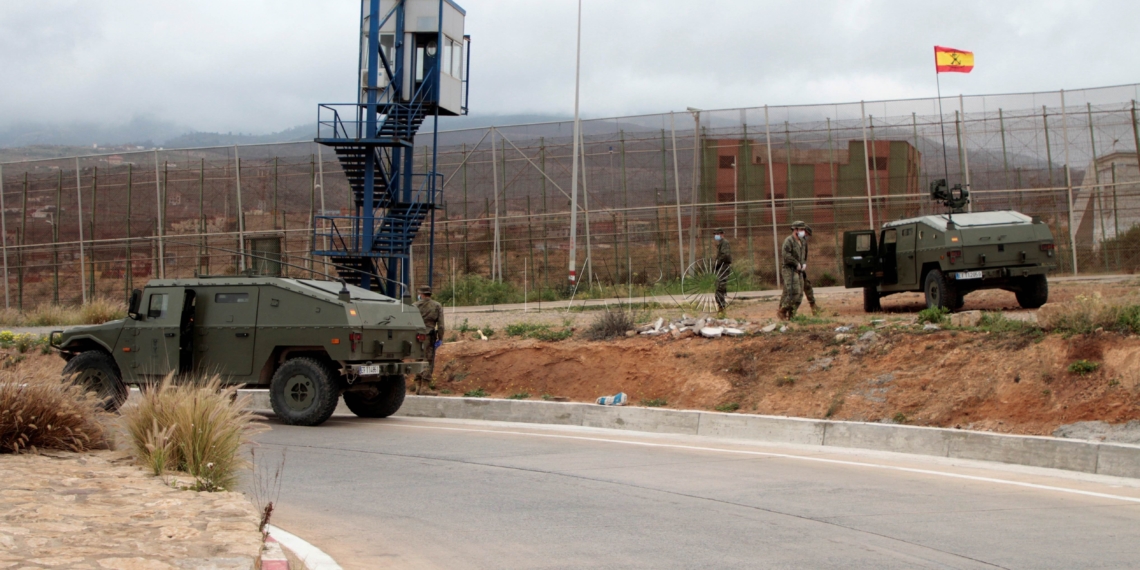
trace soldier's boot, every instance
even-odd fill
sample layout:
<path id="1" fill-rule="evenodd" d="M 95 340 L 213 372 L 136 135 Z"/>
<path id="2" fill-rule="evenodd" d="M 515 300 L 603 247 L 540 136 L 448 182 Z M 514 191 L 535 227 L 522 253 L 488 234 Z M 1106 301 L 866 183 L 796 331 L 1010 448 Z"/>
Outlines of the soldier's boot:
<path id="1" fill-rule="evenodd" d="M 789 320 L 787 307 L 780 307 L 777 314 L 779 320 L 784 321 Z"/>
<path id="2" fill-rule="evenodd" d="M 817 317 L 822 315 L 823 311 L 819 305 L 812 303 L 811 306 L 812 315 Z"/>

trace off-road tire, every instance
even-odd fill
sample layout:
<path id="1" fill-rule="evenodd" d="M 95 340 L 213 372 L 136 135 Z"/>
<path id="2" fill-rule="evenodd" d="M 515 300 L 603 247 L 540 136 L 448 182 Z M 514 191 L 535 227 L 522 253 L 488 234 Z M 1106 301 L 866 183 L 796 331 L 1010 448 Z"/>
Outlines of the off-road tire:
<path id="1" fill-rule="evenodd" d="M 127 401 L 129 394 L 129 390 L 123 382 L 112 357 L 105 352 L 98 350 L 87 350 L 71 358 L 64 367 L 62 375 L 77 384 L 84 386 L 90 391 L 95 392 L 102 401 L 104 409 L 109 412 L 115 412 Z"/>
<path id="2" fill-rule="evenodd" d="M 288 360 L 279 367 L 272 377 L 269 391 L 272 409 L 280 420 L 287 425 L 316 426 L 326 421 L 334 411 L 338 402 L 340 391 L 335 372 L 327 364 L 311 358 L 299 357 Z"/>
<path id="3" fill-rule="evenodd" d="M 881 302 L 881 297 L 875 286 L 863 287 L 863 308 L 866 313 L 874 313 L 882 311 Z"/>
<path id="4" fill-rule="evenodd" d="M 393 376 L 386 376 L 379 382 L 367 385 L 362 389 L 347 391 L 342 395 L 346 405 L 357 417 L 368 418 L 385 418 L 395 413 L 401 406 L 405 399 L 406 391 L 405 377 L 397 375 Z"/>
<path id="5" fill-rule="evenodd" d="M 1035 309 L 1040 307 L 1048 301 L 1048 284 L 1045 275 L 1032 275 L 1021 279 L 1021 286 L 1015 293 L 1018 302 L 1021 307 L 1027 309 Z"/>
<path id="6" fill-rule="evenodd" d="M 926 304 L 927 308 L 943 308 L 949 310 L 956 310 L 959 306 L 959 296 L 955 285 L 945 277 L 940 270 L 936 269 L 929 272 L 924 281 L 924 288 Z"/>

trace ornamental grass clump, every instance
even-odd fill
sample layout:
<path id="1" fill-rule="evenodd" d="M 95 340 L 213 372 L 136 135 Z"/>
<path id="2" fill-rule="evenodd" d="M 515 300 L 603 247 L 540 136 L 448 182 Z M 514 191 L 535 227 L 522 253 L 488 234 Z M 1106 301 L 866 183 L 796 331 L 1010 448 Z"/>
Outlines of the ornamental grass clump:
<path id="1" fill-rule="evenodd" d="M 248 396 L 237 396 L 235 387 L 222 388 L 220 378 L 216 376 L 185 381 L 168 376 L 160 382 L 143 389 L 138 401 L 125 407 L 121 413 L 133 452 L 138 461 L 158 477 L 172 471 L 183 472 L 194 478 L 193 490 L 216 491 L 233 489 L 238 481 L 239 472 L 248 465 L 238 454 L 256 430 L 252 421 L 253 415 L 247 411 Z"/>
<path id="2" fill-rule="evenodd" d="M 102 403 L 96 395 L 61 378 L 58 367 L 45 363 L 22 367 L 18 370 L 0 370 L 0 453 L 36 452 L 48 449 L 80 452 L 107 447 L 107 433 L 102 422 L 105 418 Z"/>

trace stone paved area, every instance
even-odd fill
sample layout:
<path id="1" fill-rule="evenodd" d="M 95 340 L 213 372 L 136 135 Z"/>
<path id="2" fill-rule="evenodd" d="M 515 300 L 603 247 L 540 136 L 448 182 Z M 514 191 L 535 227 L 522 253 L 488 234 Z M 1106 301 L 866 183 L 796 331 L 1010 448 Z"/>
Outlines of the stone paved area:
<path id="1" fill-rule="evenodd" d="M 176 489 L 134 466 L 126 452 L 100 451 L 80 454 L 50 452 L 44 455 L 0 455 L 0 569 L 62 568 L 144 570 L 186 569 L 251 569 L 262 545 L 256 510 L 242 493 L 201 493 Z"/>

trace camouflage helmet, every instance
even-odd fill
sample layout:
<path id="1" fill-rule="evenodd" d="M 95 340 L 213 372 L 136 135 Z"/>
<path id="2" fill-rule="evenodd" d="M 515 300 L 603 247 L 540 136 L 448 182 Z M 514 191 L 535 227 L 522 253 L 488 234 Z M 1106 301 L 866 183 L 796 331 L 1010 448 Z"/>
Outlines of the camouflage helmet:
<path id="1" fill-rule="evenodd" d="M 790 226 L 791 229 L 806 229 L 807 225 L 802 221 L 794 221 Z"/>
<path id="2" fill-rule="evenodd" d="M 430 286 L 425 285 L 420 287 L 416 290 L 421 294 L 427 296 L 431 296 L 432 290 Z"/>
<path id="3" fill-rule="evenodd" d="M 714 236 L 719 234 L 722 235 L 725 233 L 723 229 L 722 228 L 718 228 L 713 231 Z"/>

